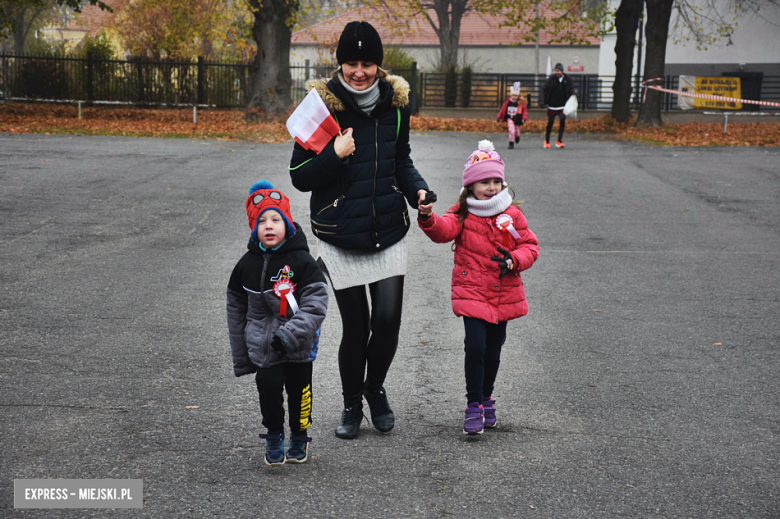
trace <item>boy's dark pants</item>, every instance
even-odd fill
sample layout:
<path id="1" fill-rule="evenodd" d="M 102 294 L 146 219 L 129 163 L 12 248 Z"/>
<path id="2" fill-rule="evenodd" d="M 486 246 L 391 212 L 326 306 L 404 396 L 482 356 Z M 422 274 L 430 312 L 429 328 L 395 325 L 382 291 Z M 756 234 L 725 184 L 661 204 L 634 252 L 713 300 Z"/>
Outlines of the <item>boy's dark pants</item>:
<path id="1" fill-rule="evenodd" d="M 507 322 L 492 323 L 479 319 L 464 316 L 465 336 L 465 371 L 468 403 L 477 402 L 482 404 L 483 398 L 492 396 L 495 381 L 500 362 L 501 350 L 506 338 L 506 330 Z"/>
<path id="2" fill-rule="evenodd" d="M 292 437 L 304 434 L 311 424 L 312 394 L 311 384 L 312 380 L 312 361 L 303 363 L 283 363 L 267 368 L 258 368 L 256 375 L 256 383 L 258 388 L 261 411 L 263 417 L 262 422 L 269 432 L 284 432 L 284 402 L 283 389 L 286 389 L 288 398 L 289 424 Z"/>

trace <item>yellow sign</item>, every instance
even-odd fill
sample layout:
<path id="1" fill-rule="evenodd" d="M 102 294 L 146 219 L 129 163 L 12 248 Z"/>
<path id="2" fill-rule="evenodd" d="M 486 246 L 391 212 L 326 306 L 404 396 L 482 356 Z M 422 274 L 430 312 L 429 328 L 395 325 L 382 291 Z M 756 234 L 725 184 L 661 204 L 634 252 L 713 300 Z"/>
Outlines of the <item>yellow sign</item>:
<path id="1" fill-rule="evenodd" d="M 696 76 L 695 81 L 695 93 L 704 94 L 737 99 L 741 99 L 741 82 L 740 78 L 725 77 L 702 77 Z M 742 107 L 742 103 L 729 101 L 694 98 L 694 109 L 703 109 L 740 110 Z"/>

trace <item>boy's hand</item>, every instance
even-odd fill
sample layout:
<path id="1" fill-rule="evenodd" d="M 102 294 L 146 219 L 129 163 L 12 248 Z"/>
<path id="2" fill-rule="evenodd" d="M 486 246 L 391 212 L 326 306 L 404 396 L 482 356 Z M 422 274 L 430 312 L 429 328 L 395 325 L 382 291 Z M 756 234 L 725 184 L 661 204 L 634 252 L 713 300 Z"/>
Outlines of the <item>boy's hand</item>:
<path id="1" fill-rule="evenodd" d="M 419 200 L 418 203 L 418 210 L 420 215 L 426 217 L 433 213 L 432 209 L 433 205 L 437 200 L 437 195 L 432 191 L 419 190 L 418 193 Z"/>
<path id="2" fill-rule="evenodd" d="M 247 361 L 241 365 L 236 366 L 234 361 L 234 376 L 239 377 L 255 373 L 257 370 L 257 366 L 250 361 Z"/>
<path id="3" fill-rule="evenodd" d="M 274 350 L 280 353 L 280 358 L 284 358 L 287 353 L 293 353 L 297 349 L 295 344 L 292 343 L 286 334 L 280 330 L 276 330 L 273 335 L 271 346 Z"/>
<path id="4" fill-rule="evenodd" d="M 490 259 L 497 262 L 500 269 L 499 279 L 503 278 L 509 271 L 513 270 L 514 267 L 510 253 L 500 246 L 498 246 L 498 252 L 502 254 L 502 256 L 494 255 Z"/>
<path id="5" fill-rule="evenodd" d="M 336 137 L 334 144 L 334 149 L 338 157 L 342 159 L 351 154 L 356 150 L 353 135 L 353 128 L 348 128 L 343 133 Z"/>

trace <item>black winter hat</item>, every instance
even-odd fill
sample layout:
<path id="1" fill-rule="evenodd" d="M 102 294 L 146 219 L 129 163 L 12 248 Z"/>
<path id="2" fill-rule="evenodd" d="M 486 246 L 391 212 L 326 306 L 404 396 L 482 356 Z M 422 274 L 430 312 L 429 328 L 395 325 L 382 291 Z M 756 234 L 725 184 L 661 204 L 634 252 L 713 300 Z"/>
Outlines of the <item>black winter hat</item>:
<path id="1" fill-rule="evenodd" d="M 354 21 L 348 23 L 345 27 L 339 39 L 336 54 L 338 64 L 341 65 L 346 62 L 357 61 L 363 61 L 372 62 L 381 67 L 383 60 L 383 48 L 381 39 L 375 28 L 367 22 L 363 21 Z"/>
<path id="2" fill-rule="evenodd" d="M 554 67 L 555 70 L 559 70 L 564 71 L 564 68 L 562 64 L 560 63 L 556 63 L 556 65 Z"/>

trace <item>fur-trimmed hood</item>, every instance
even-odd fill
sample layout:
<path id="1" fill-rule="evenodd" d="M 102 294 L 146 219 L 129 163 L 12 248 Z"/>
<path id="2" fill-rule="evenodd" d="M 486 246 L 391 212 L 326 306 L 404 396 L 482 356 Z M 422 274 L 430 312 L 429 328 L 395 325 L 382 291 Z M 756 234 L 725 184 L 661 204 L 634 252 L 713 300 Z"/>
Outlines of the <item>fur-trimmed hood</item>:
<path id="1" fill-rule="evenodd" d="M 305 86 L 307 91 L 315 87 L 328 108 L 332 112 L 342 112 L 346 110 L 346 107 L 342 101 L 328 89 L 327 84 L 332 79 L 316 79 L 308 81 Z M 390 75 L 379 81 L 387 81 L 393 89 L 394 93 L 392 103 L 392 107 L 397 108 L 403 107 L 408 104 L 409 100 L 410 87 L 408 83 L 403 77 L 395 75 Z"/>

